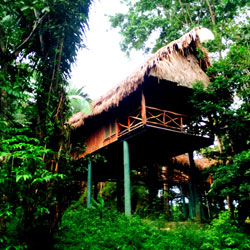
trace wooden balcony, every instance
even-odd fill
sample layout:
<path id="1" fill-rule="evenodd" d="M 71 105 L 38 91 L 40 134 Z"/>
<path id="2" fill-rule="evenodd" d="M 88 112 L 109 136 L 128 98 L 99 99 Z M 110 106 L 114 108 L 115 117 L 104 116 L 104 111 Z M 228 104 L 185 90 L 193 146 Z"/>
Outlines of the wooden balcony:
<path id="1" fill-rule="evenodd" d="M 185 121 L 188 117 L 186 115 L 180 114 L 170 111 L 164 110 L 157 108 L 153 107 L 145 106 L 145 110 L 142 110 L 141 107 L 140 107 L 133 112 L 129 114 L 127 118 L 125 119 L 118 120 L 118 137 L 120 137 L 136 129 L 137 128 L 147 124 L 179 131 L 181 132 L 185 132 Z"/>

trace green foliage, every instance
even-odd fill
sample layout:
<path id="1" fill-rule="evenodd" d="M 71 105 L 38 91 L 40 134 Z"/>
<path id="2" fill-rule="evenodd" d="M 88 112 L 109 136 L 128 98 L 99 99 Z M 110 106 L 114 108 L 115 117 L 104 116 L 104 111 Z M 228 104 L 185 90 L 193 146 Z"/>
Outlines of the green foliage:
<path id="1" fill-rule="evenodd" d="M 208 150 L 205 154 L 217 160 L 216 166 L 209 171 L 213 178 L 213 182 L 210 192 L 214 197 L 218 196 L 223 197 L 228 196 L 238 204 L 239 217 L 238 218 L 242 223 L 250 213 L 249 206 L 250 202 L 248 197 L 250 189 L 249 182 L 250 180 L 248 171 L 250 163 L 249 158 L 250 132 L 250 88 L 249 84 L 250 76 L 250 60 L 249 39 L 243 40 L 239 39 L 235 44 L 231 45 L 230 49 L 226 57 L 216 62 L 209 68 L 208 73 L 212 82 L 205 88 L 201 83 L 194 85 L 194 93 L 191 101 L 193 104 L 194 110 L 192 119 L 193 123 L 190 127 L 190 131 L 217 136 L 220 140 L 220 152 L 215 150 Z M 243 35 L 245 31 L 249 29 L 249 20 L 243 26 L 238 29 L 237 33 Z"/>
<path id="2" fill-rule="evenodd" d="M 175 250 L 182 249 L 248 249 L 250 242 L 250 238 L 242 231 L 238 229 L 230 218 L 228 213 L 222 213 L 218 219 L 214 219 L 211 226 L 185 223 L 161 223 L 161 229 L 157 222 L 146 219 L 142 220 L 138 217 L 127 217 L 112 210 L 108 210 L 101 218 L 98 211 L 94 209 L 85 209 L 80 206 L 77 208 L 69 208 L 63 216 L 62 223 L 56 236 L 54 248 L 62 250 L 65 249 L 71 250 L 90 249 L 155 249 L 159 250 L 164 249 L 171 249 Z"/>
<path id="3" fill-rule="evenodd" d="M 154 51 L 166 44 L 178 38 L 184 33 L 188 31 L 193 27 L 198 26 L 209 28 L 215 33 L 215 41 L 209 45 L 209 51 L 221 51 L 228 47 L 231 41 L 236 38 L 231 31 L 239 21 L 238 20 L 240 16 L 242 21 L 246 15 L 247 5 L 249 8 L 249 1 L 243 0 L 237 2 L 229 0 L 224 1 L 218 0 L 214 1 L 182 0 L 181 1 L 163 0 L 152 1 L 142 0 L 134 1 L 130 0 L 120 1 L 129 8 L 127 13 L 119 13 L 109 18 L 113 28 L 119 28 L 119 29 L 123 39 L 121 43 L 121 49 L 128 53 L 133 49 L 139 50 L 141 49 L 147 52 L 152 50 Z M 153 44 L 152 40 L 156 40 Z M 224 42 L 222 44 L 222 37 Z"/>
<path id="4" fill-rule="evenodd" d="M 231 219 L 230 216 L 230 212 L 226 211 L 220 213 L 218 218 L 213 220 L 209 229 L 206 234 L 207 240 L 203 244 L 201 249 L 236 249 L 249 249 L 250 247 L 250 238 L 246 236 L 246 235 L 243 231 L 239 230 L 237 226 L 236 227 L 236 222 Z"/>
<path id="5" fill-rule="evenodd" d="M 220 190 L 220 194 L 224 196 L 229 195 L 233 197 L 239 197 L 240 199 L 249 200 L 248 194 L 250 191 L 249 178 L 250 170 L 249 172 L 250 158 L 250 150 L 246 151 L 242 151 L 241 153 L 235 155 L 232 160 L 230 164 L 223 165 L 219 165 L 213 169 L 214 175 L 215 180 L 211 187 L 211 191 L 215 191 Z M 234 185 L 229 185 L 232 184 Z"/>
<path id="6" fill-rule="evenodd" d="M 155 228 L 142 223 L 139 218 L 135 217 L 130 218 L 115 212 L 111 210 L 106 212 L 102 218 L 100 218 L 99 213 L 94 209 L 87 210 L 80 207 L 76 210 L 69 209 L 65 214 L 57 238 L 57 242 L 55 245 L 55 249 L 75 249 L 73 250 L 82 249 L 150 249 L 162 249 L 157 247 L 159 246 L 159 239 L 160 235 L 157 235 Z"/>
<path id="7" fill-rule="evenodd" d="M 80 112 L 81 112 L 86 115 L 89 115 L 91 112 L 91 101 L 86 93 L 83 92 L 83 87 L 79 89 L 75 88 L 70 88 L 67 92 L 68 98 L 69 96 L 70 106 L 73 115 L 74 114 Z"/>
<path id="8" fill-rule="evenodd" d="M 91 1 L 65 0 L 41 1 L 33 0 L 16 1 L 4 0 L 0 2 L 0 141 L 0 235 L 1 249 L 49 249 L 50 238 L 59 223 L 62 212 L 72 201 L 78 197 L 80 183 L 75 181 L 77 174 L 85 172 L 84 162 L 76 166 L 70 155 L 70 147 L 69 132 L 65 124 L 69 114 L 69 108 L 66 92 L 67 82 L 71 69 L 71 64 L 75 61 L 77 51 L 82 45 L 82 36 L 87 26 L 88 11 Z"/>

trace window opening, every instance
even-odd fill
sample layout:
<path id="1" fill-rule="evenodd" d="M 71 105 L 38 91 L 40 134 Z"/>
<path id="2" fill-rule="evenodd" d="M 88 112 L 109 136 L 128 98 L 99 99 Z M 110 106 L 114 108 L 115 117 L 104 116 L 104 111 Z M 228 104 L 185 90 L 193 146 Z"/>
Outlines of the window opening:
<path id="1" fill-rule="evenodd" d="M 104 139 L 106 139 L 110 137 L 111 136 L 116 134 L 116 125 L 115 121 L 112 121 L 112 122 L 105 124 L 105 132 Z"/>

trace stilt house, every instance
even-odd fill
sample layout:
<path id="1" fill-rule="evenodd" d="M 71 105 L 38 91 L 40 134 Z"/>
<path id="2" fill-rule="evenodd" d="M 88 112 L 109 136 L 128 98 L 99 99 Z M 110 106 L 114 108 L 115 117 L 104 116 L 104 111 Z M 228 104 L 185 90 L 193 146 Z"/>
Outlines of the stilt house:
<path id="1" fill-rule="evenodd" d="M 91 154 L 99 153 L 105 156 L 111 170 L 108 174 L 115 178 L 120 175 L 120 166 L 124 165 L 125 201 L 125 212 L 129 215 L 131 207 L 129 190 L 130 188 L 129 166 L 138 166 L 154 164 L 156 162 L 163 165 L 167 158 L 190 152 L 213 144 L 213 138 L 206 137 L 188 132 L 189 115 L 192 113 L 192 106 L 188 100 L 194 83 L 200 81 L 205 85 L 209 84 L 209 79 L 205 71 L 210 64 L 206 50 L 200 44 L 200 34 L 204 28 L 194 28 L 188 33 L 160 49 L 153 55 L 136 71 L 102 97 L 93 103 L 91 115 L 85 117 L 80 113 L 73 116 L 69 122 L 75 129 L 72 133 L 72 137 L 77 137 L 81 134 L 86 136 L 86 149 L 81 157 Z M 107 178 L 107 172 L 102 170 L 100 165 L 98 178 Z"/>

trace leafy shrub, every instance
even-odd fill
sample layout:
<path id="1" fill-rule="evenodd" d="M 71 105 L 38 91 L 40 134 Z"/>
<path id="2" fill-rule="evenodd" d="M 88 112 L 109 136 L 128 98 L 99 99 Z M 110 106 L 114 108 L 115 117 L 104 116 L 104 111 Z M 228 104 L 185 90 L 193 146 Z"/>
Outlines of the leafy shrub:
<path id="1" fill-rule="evenodd" d="M 214 220 L 210 226 L 202 225 L 195 223 L 170 223 L 166 225 L 161 224 L 162 228 L 159 229 L 156 222 L 149 220 L 141 220 L 138 216 L 134 217 L 127 217 L 112 210 L 102 209 L 104 212 L 100 217 L 100 208 L 86 209 L 81 206 L 77 208 L 71 208 L 67 210 L 63 217 L 61 226 L 56 234 L 54 248 L 57 250 L 79 250 L 122 249 L 127 250 L 138 249 L 163 250 L 168 249 L 173 250 L 186 249 L 184 250 L 205 249 L 250 249 L 250 241 L 249 237 L 238 229 L 230 218 L 227 213 L 222 213 L 219 218 Z"/>
<path id="2" fill-rule="evenodd" d="M 152 237 L 157 232 L 153 228 L 143 224 L 138 217 L 127 217 L 114 211 L 106 211 L 101 218 L 99 210 L 97 209 L 90 209 L 88 210 L 80 207 L 77 209 L 70 209 L 64 214 L 62 224 L 56 237 L 55 249 L 61 250 L 65 249 L 69 250 L 92 249 L 147 249 L 147 245 L 153 246 L 152 240 L 156 242 L 156 238 Z"/>
<path id="3" fill-rule="evenodd" d="M 242 231 L 237 226 L 235 221 L 230 218 L 230 212 L 226 211 L 219 213 L 219 217 L 213 220 L 209 229 L 209 230 L 206 231 L 206 235 L 207 239 L 203 244 L 201 249 L 212 249 L 210 250 L 219 249 L 250 249 L 250 238 Z"/>

